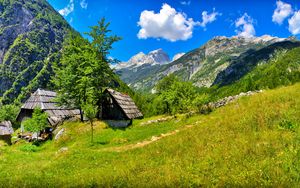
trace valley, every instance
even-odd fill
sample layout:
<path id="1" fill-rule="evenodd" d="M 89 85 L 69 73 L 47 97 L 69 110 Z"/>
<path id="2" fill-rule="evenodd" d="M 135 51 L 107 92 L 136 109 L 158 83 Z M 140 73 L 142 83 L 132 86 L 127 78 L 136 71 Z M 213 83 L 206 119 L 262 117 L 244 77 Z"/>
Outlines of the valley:
<path id="1" fill-rule="evenodd" d="M 159 80 L 170 74 L 174 74 L 185 81 L 191 81 L 195 86 L 202 87 L 210 87 L 218 84 L 224 79 L 224 82 L 232 78 L 223 78 L 222 79 L 222 74 L 233 71 L 231 66 L 236 65 L 238 61 L 242 66 L 245 66 L 245 73 L 248 73 L 252 67 L 257 65 L 262 62 L 269 60 L 276 51 L 282 51 L 291 49 L 300 46 L 300 44 L 298 40 L 294 38 L 284 38 L 272 37 L 268 35 L 266 35 L 259 37 L 248 38 L 231 37 L 233 38 L 223 37 L 216 37 L 199 48 L 186 53 L 174 61 L 164 64 L 157 63 L 136 65 L 132 67 L 128 65 L 133 61 L 136 62 L 141 61 L 138 55 L 133 57 L 129 62 L 127 67 L 124 67 L 124 63 L 117 66 L 116 73 L 129 85 L 136 90 L 145 91 L 151 91 Z M 259 53 L 262 55 L 258 60 L 254 58 Z M 250 65 L 250 63 L 254 63 L 254 65 Z"/>

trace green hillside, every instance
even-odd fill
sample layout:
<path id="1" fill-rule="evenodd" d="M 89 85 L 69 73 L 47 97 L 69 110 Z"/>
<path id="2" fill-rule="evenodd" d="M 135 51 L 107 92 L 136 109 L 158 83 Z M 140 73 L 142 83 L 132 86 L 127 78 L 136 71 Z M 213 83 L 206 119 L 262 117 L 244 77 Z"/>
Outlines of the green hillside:
<path id="1" fill-rule="evenodd" d="M 46 88 L 51 88 L 49 81 L 52 74 L 52 64 L 59 60 L 59 52 L 62 48 L 64 39 L 68 33 L 76 33 L 60 14 L 51 7 L 46 0 L 0 0 L 0 55 L 0 100 L 2 96 L 2 103 L 11 103 L 17 98 L 20 100 L 26 98 L 29 93 L 35 90 L 39 87 Z"/>
<path id="2" fill-rule="evenodd" d="M 247 56 L 237 58 L 231 65 L 221 72 L 218 75 L 215 81 L 214 80 L 214 85 L 218 84 L 221 85 L 229 85 L 239 80 L 245 75 L 249 73 L 256 68 L 263 69 L 274 69 L 272 65 L 275 63 L 280 64 L 287 66 L 283 63 L 290 64 L 294 64 L 299 67 L 299 55 L 296 54 L 298 53 L 288 52 L 300 46 L 300 42 L 296 41 L 285 41 L 283 42 L 278 42 L 248 54 Z M 294 74 L 295 70 L 297 75 L 298 69 L 290 69 L 289 73 Z M 276 68 L 281 71 L 288 71 L 285 69 L 280 69 L 281 67 Z M 274 77 L 280 78 L 280 75 L 271 75 Z M 283 56 L 287 53 L 285 58 Z M 272 74 L 278 74 L 276 72 Z M 289 60 L 284 60 L 287 58 Z M 259 77 L 255 79 L 260 79 Z M 271 73 L 273 72 L 268 72 Z M 287 79 L 289 78 L 284 78 Z"/>
<path id="3" fill-rule="evenodd" d="M 26 143 L 21 143 L 8 147 L 0 147 L 0 187 L 42 187 L 46 186 L 57 187 L 93 187 L 97 186 L 116 187 L 158 187 L 162 186 L 175 187 L 202 186 L 206 185 L 219 186 L 258 186 L 297 187 L 300 182 L 300 150 L 300 83 L 292 86 L 284 87 L 273 90 L 268 90 L 250 97 L 244 97 L 229 105 L 218 109 L 208 115 L 198 115 L 191 117 L 182 114 L 165 122 L 144 125 L 151 119 L 138 120 L 129 128 L 124 130 L 107 128 L 104 123 L 97 122 L 95 136 L 95 143 L 91 146 L 89 125 L 80 123 L 64 123 L 66 133 L 58 140 L 49 141 L 42 146 L 36 147 Z"/>
<path id="4" fill-rule="evenodd" d="M 237 75 L 232 76 L 227 75 L 225 79 L 222 79 L 225 85 L 220 84 L 220 87 L 212 87 L 209 92 L 216 98 L 221 98 L 225 96 L 234 95 L 244 92 L 262 89 L 272 89 L 281 86 L 286 85 L 290 85 L 300 81 L 300 47 L 289 50 L 280 50 L 276 51 L 270 59 L 266 61 L 261 60 L 256 62 L 257 65 L 251 68 L 251 71 L 243 71 L 243 66 L 244 66 L 244 69 L 251 67 L 251 66 L 238 65 L 233 66 L 234 72 L 240 74 L 244 74 L 243 76 Z M 248 61 L 248 64 L 251 64 L 251 61 Z M 255 56 L 258 57 L 258 55 Z"/>

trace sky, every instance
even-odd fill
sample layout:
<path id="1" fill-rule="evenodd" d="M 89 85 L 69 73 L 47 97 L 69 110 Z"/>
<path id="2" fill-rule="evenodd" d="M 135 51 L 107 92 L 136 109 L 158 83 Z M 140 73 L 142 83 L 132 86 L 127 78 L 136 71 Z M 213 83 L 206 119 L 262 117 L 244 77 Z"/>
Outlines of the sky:
<path id="1" fill-rule="evenodd" d="M 218 36 L 223 36 L 230 37 L 235 36 L 250 37 L 261 36 L 266 34 L 279 37 L 300 36 L 300 0 L 286 0 L 282 1 L 270 0 L 47 0 L 70 24 L 73 28 L 82 33 L 89 31 L 89 26 L 94 26 L 104 16 L 109 23 L 113 34 L 123 37 L 122 40 L 114 44 L 110 56 L 121 61 L 126 61 L 134 55 L 140 52 L 148 53 L 153 50 L 161 48 L 169 54 L 170 58 L 179 53 L 185 53 L 199 47 L 212 38 Z"/>

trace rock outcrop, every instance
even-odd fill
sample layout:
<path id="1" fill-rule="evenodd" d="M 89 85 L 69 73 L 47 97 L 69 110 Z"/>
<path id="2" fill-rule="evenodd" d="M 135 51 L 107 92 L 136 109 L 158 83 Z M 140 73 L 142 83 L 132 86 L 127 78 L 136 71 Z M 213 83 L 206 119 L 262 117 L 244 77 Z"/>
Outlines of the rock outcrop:
<path id="1" fill-rule="evenodd" d="M 208 104 L 209 107 L 214 108 L 218 108 L 226 105 L 244 96 L 249 96 L 259 93 L 263 92 L 263 90 L 259 90 L 257 91 L 253 91 L 243 92 L 237 95 L 233 96 L 229 96 L 219 100 L 216 102 L 212 102 Z"/>

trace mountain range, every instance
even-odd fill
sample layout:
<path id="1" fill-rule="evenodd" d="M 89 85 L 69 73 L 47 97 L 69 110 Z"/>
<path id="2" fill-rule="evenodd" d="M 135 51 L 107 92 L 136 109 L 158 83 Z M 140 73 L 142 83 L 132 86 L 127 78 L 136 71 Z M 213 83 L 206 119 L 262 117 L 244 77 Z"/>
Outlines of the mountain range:
<path id="1" fill-rule="evenodd" d="M 122 62 L 112 66 L 111 67 L 115 69 L 117 74 L 120 76 L 123 81 L 130 85 L 136 81 L 144 78 L 148 76 L 161 69 L 161 67 L 170 63 L 173 61 L 178 59 L 184 55 L 184 53 L 180 53 L 176 54 L 171 60 L 167 53 L 161 49 L 157 49 L 152 51 L 147 54 L 141 52 L 137 54 L 132 57 L 126 62 Z"/>
<path id="2" fill-rule="evenodd" d="M 295 37 L 283 38 L 275 37 L 268 35 L 264 35 L 260 37 L 242 38 L 244 37 L 229 37 L 219 36 L 214 38 L 198 48 L 190 51 L 174 60 L 168 63 L 161 63 L 157 62 L 147 63 L 137 63 L 141 61 L 139 54 L 130 59 L 128 63 L 122 63 L 121 66 L 116 67 L 116 71 L 124 81 L 136 90 L 145 91 L 151 91 L 159 80 L 170 74 L 174 74 L 185 81 L 190 81 L 195 85 L 201 87 L 210 87 L 216 85 L 233 83 L 232 82 L 238 79 L 250 71 L 256 66 L 270 59 L 275 52 L 285 50 L 289 50 L 299 46 L 299 42 Z M 163 52 L 164 56 L 167 53 Z"/>

